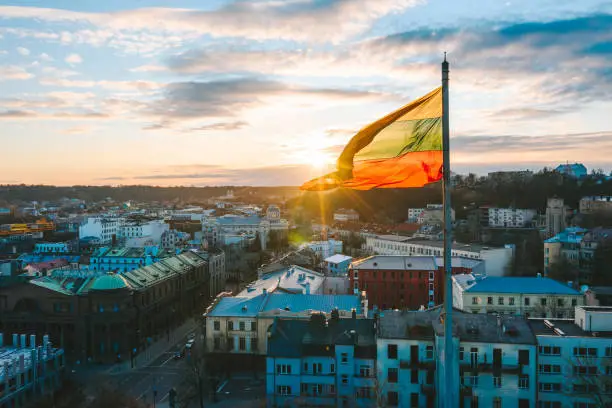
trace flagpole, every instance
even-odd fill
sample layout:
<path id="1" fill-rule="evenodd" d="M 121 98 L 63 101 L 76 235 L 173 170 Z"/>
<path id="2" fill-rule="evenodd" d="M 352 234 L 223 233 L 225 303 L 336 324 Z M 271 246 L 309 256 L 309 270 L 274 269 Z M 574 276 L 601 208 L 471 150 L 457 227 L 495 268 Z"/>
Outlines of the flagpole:
<path id="1" fill-rule="evenodd" d="M 452 234 L 451 200 L 450 191 L 449 122 L 449 64 L 446 59 L 446 51 L 442 65 L 442 103 L 443 107 L 442 118 L 443 164 L 443 197 L 444 219 L 444 251 L 443 255 L 444 261 L 445 292 L 444 305 L 444 357 L 443 361 L 444 371 L 444 391 L 442 394 L 444 400 L 442 406 L 445 408 L 452 408 L 460 405 L 455 392 L 457 389 L 454 383 L 454 369 L 452 335 L 452 260 L 451 256 Z"/>

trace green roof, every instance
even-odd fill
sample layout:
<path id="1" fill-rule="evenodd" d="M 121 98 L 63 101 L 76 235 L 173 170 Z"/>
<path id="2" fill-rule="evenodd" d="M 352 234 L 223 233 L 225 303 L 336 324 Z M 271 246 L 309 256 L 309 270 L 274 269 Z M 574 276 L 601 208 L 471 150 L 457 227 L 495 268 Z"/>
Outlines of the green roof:
<path id="1" fill-rule="evenodd" d="M 131 289 L 131 287 L 127 281 L 122 276 L 115 274 L 108 274 L 95 279 L 90 289 L 91 290 L 106 290 L 125 289 L 123 288 Z"/>

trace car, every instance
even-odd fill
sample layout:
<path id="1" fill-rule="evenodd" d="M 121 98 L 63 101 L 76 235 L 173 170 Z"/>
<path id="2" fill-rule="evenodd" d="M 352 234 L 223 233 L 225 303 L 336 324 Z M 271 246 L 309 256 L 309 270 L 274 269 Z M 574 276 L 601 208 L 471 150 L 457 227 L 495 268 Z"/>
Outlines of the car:
<path id="1" fill-rule="evenodd" d="M 184 353 L 184 351 L 182 350 L 178 350 L 174 352 L 173 358 L 176 360 L 181 359 L 183 357 Z"/>

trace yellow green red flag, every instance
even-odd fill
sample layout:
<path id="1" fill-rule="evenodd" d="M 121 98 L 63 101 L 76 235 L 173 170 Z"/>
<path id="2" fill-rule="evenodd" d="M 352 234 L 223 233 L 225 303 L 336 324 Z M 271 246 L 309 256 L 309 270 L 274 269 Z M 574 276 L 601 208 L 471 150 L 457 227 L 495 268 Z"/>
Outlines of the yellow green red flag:
<path id="1" fill-rule="evenodd" d="M 442 89 L 440 87 L 361 129 L 346 145 L 337 162 L 337 171 L 309 181 L 301 186 L 301 190 L 318 191 L 341 187 L 362 190 L 368 190 L 374 188 L 396 188 L 419 187 L 442 179 L 443 156 L 442 151 Z"/>

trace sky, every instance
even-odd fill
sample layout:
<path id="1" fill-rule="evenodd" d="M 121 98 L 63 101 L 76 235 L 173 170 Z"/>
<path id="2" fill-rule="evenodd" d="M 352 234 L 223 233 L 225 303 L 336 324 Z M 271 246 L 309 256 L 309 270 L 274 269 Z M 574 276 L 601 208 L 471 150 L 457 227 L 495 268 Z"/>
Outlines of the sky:
<path id="1" fill-rule="evenodd" d="M 205 0 L 35 0 L 0 1 L 0 184 L 111 185 L 297 185 L 330 169 L 343 146 L 358 129 L 440 85 L 440 63 L 446 50 L 450 64 L 451 171 L 461 173 L 548 167 L 567 162 L 582 162 L 590 168 L 612 169 L 612 1 L 582 0 Z"/>

